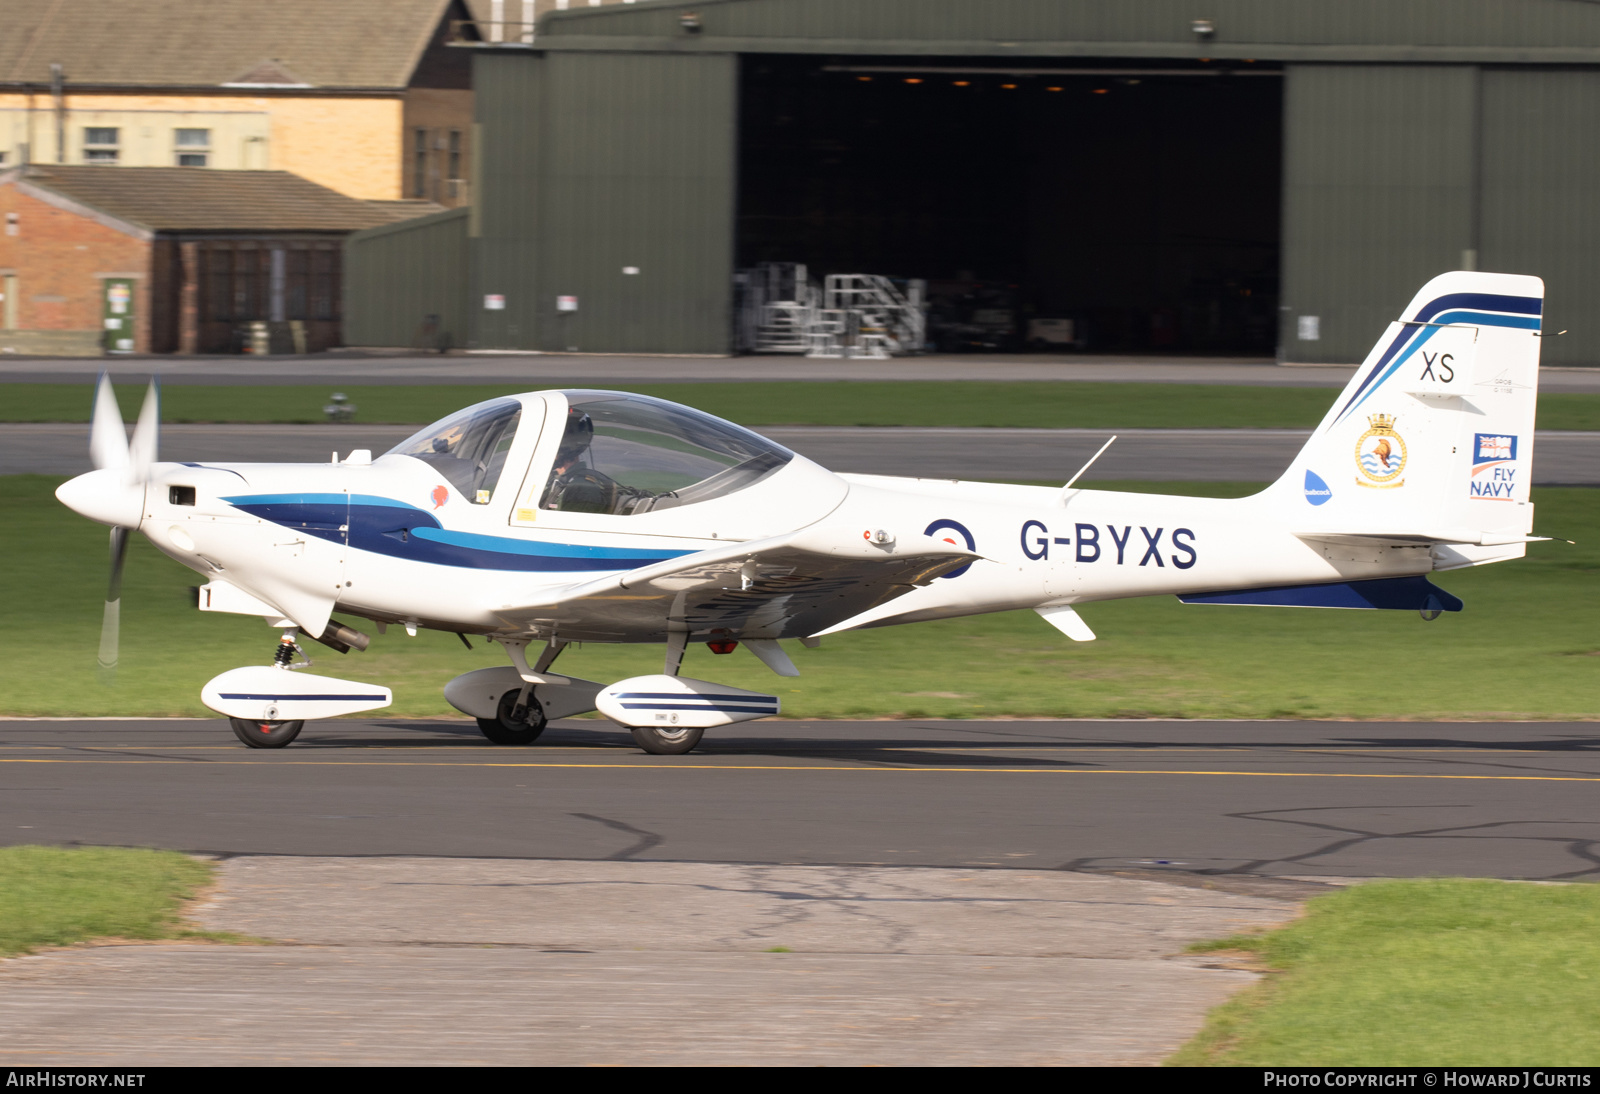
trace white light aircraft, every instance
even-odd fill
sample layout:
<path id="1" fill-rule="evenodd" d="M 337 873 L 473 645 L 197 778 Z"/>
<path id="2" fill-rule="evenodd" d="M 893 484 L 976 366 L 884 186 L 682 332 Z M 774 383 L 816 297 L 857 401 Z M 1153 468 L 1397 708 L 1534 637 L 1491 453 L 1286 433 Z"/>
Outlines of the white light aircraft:
<path id="1" fill-rule="evenodd" d="M 296 671 L 300 635 L 340 650 L 367 648 L 369 636 L 332 616 L 486 637 L 504 647 L 511 664 L 465 673 L 444 692 L 495 744 L 530 744 L 550 720 L 598 708 L 651 753 L 678 754 L 696 747 L 705 729 L 779 713 L 779 698 L 680 675 L 686 648 L 703 643 L 715 654 L 744 646 L 781 677 L 798 674 L 780 639 L 812 644 L 842 630 L 1030 608 L 1075 642 L 1094 639 L 1076 606 L 1099 600 L 1172 593 L 1187 603 L 1417 610 L 1427 619 L 1463 606 L 1426 575 L 1521 557 L 1533 536 L 1529 495 L 1543 288 L 1537 277 L 1454 271 L 1431 280 L 1387 330 L 1282 478 L 1254 497 L 1222 500 L 1081 489 L 1039 487 L 834 473 L 744 428 L 675 403 L 612 391 L 552 390 L 484 401 L 428 427 L 377 459 L 361 450 L 327 464 L 162 463 L 157 461 L 158 395 L 153 382 L 130 443 L 106 378 L 101 378 L 90 434 L 95 470 L 61 485 L 56 496 L 74 511 L 111 527 L 112 567 L 100 660 L 115 666 L 121 570 L 129 531 L 140 530 L 164 553 L 206 577 L 199 609 L 262 617 L 279 632 L 273 664 L 233 669 L 206 683 L 201 696 L 249 747 L 279 748 L 294 740 L 306 720 L 382 708 L 390 689 Z M 552 663 L 572 641 L 666 644 L 662 673 L 603 684 L 554 673 Z"/>

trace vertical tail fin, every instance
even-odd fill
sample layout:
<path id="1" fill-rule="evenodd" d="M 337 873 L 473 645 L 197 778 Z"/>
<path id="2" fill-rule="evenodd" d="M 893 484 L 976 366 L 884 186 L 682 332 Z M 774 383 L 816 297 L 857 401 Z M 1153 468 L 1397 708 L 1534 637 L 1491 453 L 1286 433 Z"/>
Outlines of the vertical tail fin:
<path id="1" fill-rule="evenodd" d="M 1543 281 L 1531 276 L 1457 271 L 1430 280 L 1383 335 L 1283 477 L 1261 495 L 1300 532 L 1359 535 L 1405 535 L 1461 544 L 1519 544 L 1532 528 L 1532 506 L 1529 500 L 1543 297 Z"/>

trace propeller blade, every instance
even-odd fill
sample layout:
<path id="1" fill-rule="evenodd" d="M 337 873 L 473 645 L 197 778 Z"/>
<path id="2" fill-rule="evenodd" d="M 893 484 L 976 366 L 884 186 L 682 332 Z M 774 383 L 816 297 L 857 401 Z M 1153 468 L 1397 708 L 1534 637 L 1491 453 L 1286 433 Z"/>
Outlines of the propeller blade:
<path id="1" fill-rule="evenodd" d="M 98 383 L 90 429 L 90 456 L 95 469 L 126 466 L 129 462 L 129 445 L 120 409 L 117 403 L 108 374 L 102 373 Z"/>
<path id="2" fill-rule="evenodd" d="M 134 473 L 135 481 L 146 481 L 151 466 L 157 461 L 160 408 L 160 396 L 158 381 L 152 377 L 129 447 L 129 461 Z"/>
<path id="3" fill-rule="evenodd" d="M 128 540 L 128 529 L 114 526 L 110 531 L 110 573 L 106 601 L 104 610 L 98 660 L 103 678 L 108 682 L 114 679 L 119 653 L 120 599 L 123 570 Z"/>

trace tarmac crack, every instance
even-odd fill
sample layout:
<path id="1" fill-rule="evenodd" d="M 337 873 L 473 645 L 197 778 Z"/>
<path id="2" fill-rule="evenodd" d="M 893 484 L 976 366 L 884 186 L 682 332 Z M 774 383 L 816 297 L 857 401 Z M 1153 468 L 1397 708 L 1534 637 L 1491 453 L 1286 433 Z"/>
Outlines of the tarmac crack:
<path id="1" fill-rule="evenodd" d="M 622 861 L 661 845 L 664 841 L 664 837 L 656 833 L 637 828 L 620 821 L 584 813 L 571 813 L 570 816 L 598 823 L 614 830 L 639 837 L 638 842 L 631 846 L 606 856 L 607 860 Z"/>
<path id="2" fill-rule="evenodd" d="M 1214 871 L 1218 874 L 1257 873 L 1269 866 L 1281 863 L 1303 864 L 1355 847 L 1379 841 L 1403 839 L 1478 839 L 1485 831 L 1529 824 L 1551 823 L 1547 821 L 1527 820 L 1499 821 L 1386 833 L 1371 831 L 1335 824 L 1281 816 L 1285 813 L 1321 812 L 1347 809 L 1351 807 L 1331 806 L 1291 810 L 1277 810 L 1226 814 L 1231 818 L 1249 821 L 1284 824 L 1342 834 L 1347 838 L 1335 839 L 1317 848 L 1292 856 L 1254 860 L 1226 870 Z M 1563 836 L 1499 836 L 1495 837 L 1523 842 L 1565 844 L 1571 854 L 1589 863 L 1584 869 L 1548 875 L 1550 879 L 1568 879 L 1600 873 L 1600 856 L 1594 851 L 1597 841 Z M 1410 808 L 1437 808 L 1433 806 L 1416 806 Z"/>

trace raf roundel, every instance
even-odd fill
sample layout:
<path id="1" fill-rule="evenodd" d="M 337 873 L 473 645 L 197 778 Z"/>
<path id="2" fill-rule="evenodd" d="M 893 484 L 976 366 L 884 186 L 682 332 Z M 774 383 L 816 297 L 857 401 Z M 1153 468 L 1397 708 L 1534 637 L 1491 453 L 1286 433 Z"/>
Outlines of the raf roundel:
<path id="1" fill-rule="evenodd" d="M 955 545 L 961 545 L 952 533 L 960 536 L 968 551 L 976 551 L 975 538 L 969 529 L 959 522 L 948 519 L 941 519 L 930 523 L 924 531 L 924 535 Z M 942 575 L 943 578 L 956 578 L 967 572 L 972 564 L 969 563 Z"/>

